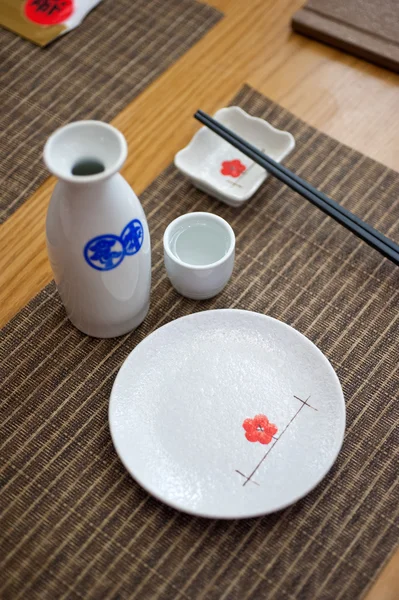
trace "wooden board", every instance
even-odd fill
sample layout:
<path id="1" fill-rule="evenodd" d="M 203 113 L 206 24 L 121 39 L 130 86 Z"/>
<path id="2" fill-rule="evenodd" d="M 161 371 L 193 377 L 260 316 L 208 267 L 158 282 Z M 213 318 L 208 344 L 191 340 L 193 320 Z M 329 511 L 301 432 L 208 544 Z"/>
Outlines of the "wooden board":
<path id="1" fill-rule="evenodd" d="M 384 0 L 380 3 L 373 0 L 338 0 L 334 3 L 329 0 L 308 0 L 305 6 L 294 15 L 292 25 L 294 30 L 324 43 L 330 44 L 352 54 L 398 73 L 399 69 L 399 5 L 396 0 Z"/>

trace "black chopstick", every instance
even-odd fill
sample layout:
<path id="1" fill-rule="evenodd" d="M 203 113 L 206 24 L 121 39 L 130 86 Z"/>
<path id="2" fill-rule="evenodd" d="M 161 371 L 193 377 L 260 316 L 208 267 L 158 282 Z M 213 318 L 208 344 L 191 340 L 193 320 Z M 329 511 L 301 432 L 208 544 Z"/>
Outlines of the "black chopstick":
<path id="1" fill-rule="evenodd" d="M 265 154 L 245 140 L 241 138 L 236 134 L 227 128 L 221 123 L 214 120 L 214 119 L 199 109 L 198 114 L 206 119 L 217 124 L 220 129 L 238 139 L 248 147 L 254 151 L 269 164 L 271 164 L 310 192 L 319 196 L 321 199 L 332 207 L 339 211 L 350 219 L 361 226 L 394 250 L 398 252 L 399 250 L 399 246 L 394 242 L 355 215 L 322 192 L 298 176 L 283 165 L 277 162 L 269 156 Z"/>
<path id="2" fill-rule="evenodd" d="M 284 167 L 217 121 L 202 111 L 196 111 L 195 118 L 205 125 L 215 133 L 224 139 L 284 183 L 300 194 L 324 212 L 333 218 L 397 265 L 399 264 L 399 246 L 349 211 Z"/>

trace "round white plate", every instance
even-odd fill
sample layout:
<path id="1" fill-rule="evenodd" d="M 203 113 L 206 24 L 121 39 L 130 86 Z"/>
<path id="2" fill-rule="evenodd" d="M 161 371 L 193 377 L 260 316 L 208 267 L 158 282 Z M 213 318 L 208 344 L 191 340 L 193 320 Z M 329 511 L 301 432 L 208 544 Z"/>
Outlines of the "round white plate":
<path id="1" fill-rule="evenodd" d="M 137 346 L 127 358 L 117 376 L 112 390 L 109 409 L 110 431 L 117 453 L 130 474 L 151 494 L 173 507 L 191 514 L 215 518 L 243 518 L 267 514 L 292 504 L 313 489 L 331 468 L 342 445 L 345 426 L 345 404 L 339 380 L 327 359 L 312 342 L 291 327 L 267 316 L 240 310 L 214 310 L 194 314 L 174 321 L 158 329 Z"/>

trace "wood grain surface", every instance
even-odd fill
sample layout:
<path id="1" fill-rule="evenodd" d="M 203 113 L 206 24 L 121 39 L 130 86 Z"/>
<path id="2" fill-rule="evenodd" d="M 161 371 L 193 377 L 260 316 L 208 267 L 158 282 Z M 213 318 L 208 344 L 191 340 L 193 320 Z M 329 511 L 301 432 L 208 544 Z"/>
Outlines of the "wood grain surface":
<path id="1" fill-rule="evenodd" d="M 122 173 L 138 194 L 171 162 L 176 151 L 186 144 L 198 126 L 191 115 L 199 108 L 211 113 L 228 103 L 242 85 L 247 83 L 322 131 L 394 169 L 399 170 L 399 76 L 331 48 L 292 33 L 290 27 L 291 15 L 303 4 L 302 0 L 210 0 L 206 2 L 223 11 L 226 17 L 206 36 L 117 116 L 112 123 L 126 135 L 130 153 Z M 0 321 L 2 325 L 21 309 L 52 277 L 46 253 L 44 227 L 47 205 L 56 180 L 50 178 L 1 226 L 0 247 Z M 395 554 L 367 596 L 367 600 L 393 600 L 399 597 L 399 554 Z"/>

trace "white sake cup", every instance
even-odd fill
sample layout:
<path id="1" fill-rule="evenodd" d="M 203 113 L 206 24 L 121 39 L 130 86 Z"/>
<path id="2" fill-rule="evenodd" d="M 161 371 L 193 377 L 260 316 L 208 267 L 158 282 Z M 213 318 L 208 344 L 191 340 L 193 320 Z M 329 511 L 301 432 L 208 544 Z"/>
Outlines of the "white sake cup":
<path id="1" fill-rule="evenodd" d="M 163 240 L 164 248 L 164 261 L 168 276 L 176 291 L 187 298 L 201 300 L 210 298 L 218 294 L 225 287 L 231 276 L 234 267 L 235 247 L 235 237 L 233 229 L 224 219 L 211 213 L 203 212 L 193 212 L 180 216 L 169 224 L 165 231 Z"/>

